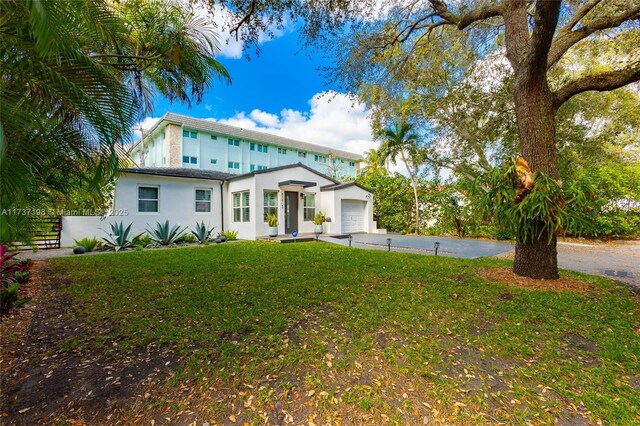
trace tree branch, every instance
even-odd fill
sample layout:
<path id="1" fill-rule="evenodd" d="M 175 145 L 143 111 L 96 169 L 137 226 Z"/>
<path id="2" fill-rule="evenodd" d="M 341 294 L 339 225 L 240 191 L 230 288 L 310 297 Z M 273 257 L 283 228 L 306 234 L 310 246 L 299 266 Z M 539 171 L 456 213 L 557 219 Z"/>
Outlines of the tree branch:
<path id="1" fill-rule="evenodd" d="M 230 34 L 231 34 L 235 33 L 236 41 L 238 41 L 239 31 L 239 30 L 244 23 L 248 22 L 251 17 L 255 11 L 256 5 L 256 0 L 251 0 L 249 7 L 249 9 L 245 14 L 243 18 L 232 28 L 230 30 Z"/>
<path id="2" fill-rule="evenodd" d="M 626 11 L 616 16 L 606 16 L 595 19 L 587 23 L 575 31 L 568 30 L 568 25 L 563 28 L 553 40 L 547 61 L 547 69 L 551 68 L 554 64 L 558 62 L 567 51 L 575 44 L 589 36 L 595 32 L 618 27 L 624 22 L 635 19 L 640 19 L 640 4 L 634 4 L 630 2 Z"/>
<path id="3" fill-rule="evenodd" d="M 461 31 L 473 23 L 497 16 L 502 16 L 503 12 L 503 7 L 502 3 L 484 5 L 468 12 L 463 15 L 457 15 L 449 11 L 446 3 L 441 0 L 429 0 L 436 14 L 449 24 L 457 26 Z"/>
<path id="4" fill-rule="evenodd" d="M 599 4 L 603 0 L 588 0 L 583 6 L 576 10 L 574 14 L 569 20 L 566 25 L 562 28 L 561 32 L 566 32 L 570 31 L 577 25 L 579 21 L 587 15 L 593 8 Z"/>
<path id="5" fill-rule="evenodd" d="M 527 66 L 530 71 L 535 70 L 546 71 L 545 66 L 555 30 L 558 22 L 561 3 L 561 0 L 549 0 L 545 1 L 538 1 L 535 8 L 534 23 L 529 42 L 529 46 L 527 58 Z"/>
<path id="6" fill-rule="evenodd" d="M 557 108 L 577 94 L 587 91 L 610 91 L 640 80 L 640 62 L 631 65 L 623 69 L 619 70 L 586 76 L 575 80 L 558 89 L 554 94 L 554 106 Z"/>

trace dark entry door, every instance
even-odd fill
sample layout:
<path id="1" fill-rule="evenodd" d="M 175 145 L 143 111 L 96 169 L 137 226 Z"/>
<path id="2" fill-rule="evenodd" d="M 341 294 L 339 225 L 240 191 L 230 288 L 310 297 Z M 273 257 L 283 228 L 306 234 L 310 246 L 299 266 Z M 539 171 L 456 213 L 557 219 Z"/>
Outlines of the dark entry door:
<path id="1" fill-rule="evenodd" d="M 288 192 L 288 190 L 285 194 L 285 234 L 291 234 L 293 231 L 298 229 L 298 192 Z"/>

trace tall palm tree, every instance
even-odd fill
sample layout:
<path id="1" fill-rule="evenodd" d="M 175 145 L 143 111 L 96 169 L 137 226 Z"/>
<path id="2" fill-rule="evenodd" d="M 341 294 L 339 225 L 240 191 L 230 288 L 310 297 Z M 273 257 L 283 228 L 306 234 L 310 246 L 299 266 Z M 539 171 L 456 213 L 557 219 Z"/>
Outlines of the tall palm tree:
<path id="1" fill-rule="evenodd" d="M 417 145 L 419 137 L 413 132 L 412 125 L 404 121 L 400 120 L 395 123 L 393 128 L 389 127 L 380 130 L 377 135 L 378 139 L 381 139 L 381 144 L 379 150 L 381 158 L 385 161 L 388 160 L 395 164 L 399 156 L 405 166 L 412 184 L 415 202 L 415 231 L 419 235 L 420 227 L 420 220 L 419 203 L 417 185 L 417 168 L 419 164 L 420 151 Z"/>
<path id="2" fill-rule="evenodd" d="M 170 98 L 189 103 L 192 98 L 198 102 L 216 75 L 229 82 L 227 71 L 213 59 L 217 44 L 212 32 L 193 14 L 176 2 L 156 0 L 125 0 L 118 2 L 103 0 L 67 0 L 45 1 L 0 0 L 0 130 L 0 203 L 3 209 L 44 207 L 49 209 L 80 185 L 98 190 L 115 175 L 120 161 L 119 144 L 130 139 L 132 126 L 144 111 L 150 108 L 149 94 L 156 91 Z M 5 242 L 28 237 L 24 219 L 2 214 L 0 218 L 0 240 Z"/>
<path id="3" fill-rule="evenodd" d="M 377 149 L 369 149 L 365 154 L 365 166 L 361 169 L 361 173 L 368 176 L 372 176 L 376 175 L 381 176 L 385 176 L 389 173 L 385 165 L 385 158 L 383 158 L 381 151 Z"/>

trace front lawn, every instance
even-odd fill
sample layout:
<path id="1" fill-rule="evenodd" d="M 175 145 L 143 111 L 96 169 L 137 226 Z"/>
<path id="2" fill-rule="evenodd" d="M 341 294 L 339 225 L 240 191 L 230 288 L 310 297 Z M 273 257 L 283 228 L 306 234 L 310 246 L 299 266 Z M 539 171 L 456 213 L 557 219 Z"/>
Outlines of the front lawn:
<path id="1" fill-rule="evenodd" d="M 245 242 L 204 247 L 51 259 L 48 266 L 56 306 L 68 305 L 60 319 L 75 331 L 62 334 L 51 350 L 84 366 L 83 357 L 95 360 L 86 364 L 105 366 L 92 373 L 93 381 L 132 387 L 110 410 L 108 388 L 98 389 L 103 404 L 91 404 L 94 393 L 76 399 L 71 410 L 66 401 L 49 414 L 58 419 L 88 418 L 131 421 L 186 424 L 190 421 L 247 424 L 427 424 L 438 422 L 448 424 L 506 423 L 525 424 L 600 422 L 613 425 L 640 422 L 640 300 L 627 289 L 600 278 L 571 274 L 594 285 L 590 291 L 549 291 L 526 289 L 488 281 L 475 273 L 480 268 L 508 266 L 506 261 L 483 259 L 472 261 L 410 254 L 354 249 L 322 243 L 281 244 Z M 156 380 L 133 379 L 149 370 Z M 143 368 L 153 356 L 158 358 L 152 368 Z"/>

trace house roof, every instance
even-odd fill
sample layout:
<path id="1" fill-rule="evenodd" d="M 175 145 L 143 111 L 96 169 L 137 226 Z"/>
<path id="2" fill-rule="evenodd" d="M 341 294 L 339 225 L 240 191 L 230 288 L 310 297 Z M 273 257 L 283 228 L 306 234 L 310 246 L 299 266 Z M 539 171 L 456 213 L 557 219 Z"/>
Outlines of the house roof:
<path id="1" fill-rule="evenodd" d="M 197 179 L 203 179 L 224 181 L 236 175 L 216 171 L 185 168 L 139 168 L 127 168 L 120 170 L 125 173 L 144 174 L 149 175 L 173 177 Z"/>
<path id="2" fill-rule="evenodd" d="M 256 175 L 294 168 L 300 167 L 305 169 L 311 172 L 332 182 L 337 185 L 340 182 L 326 175 L 321 173 L 314 169 L 308 166 L 301 163 L 295 163 L 293 164 L 286 165 L 260 170 L 258 170 L 244 174 L 238 175 L 233 175 L 226 180 L 235 180 L 250 177 Z"/>
<path id="3" fill-rule="evenodd" d="M 339 183 L 332 185 L 327 185 L 320 188 L 321 191 L 331 191 L 340 190 L 353 186 L 355 186 L 366 191 L 371 193 L 372 191 L 369 189 L 357 183 L 352 181 L 353 182 Z"/>
<path id="4" fill-rule="evenodd" d="M 363 157 L 357 154 L 345 151 L 333 149 L 319 145 L 308 143 L 271 134 L 218 123 L 211 120 L 200 119 L 173 113 L 166 113 L 146 134 L 151 135 L 158 127 L 167 122 L 180 125 L 190 129 L 197 130 L 234 137 L 253 142 L 269 144 L 304 151 L 308 151 L 323 154 L 333 154 L 339 157 L 355 161 L 362 161 Z M 133 146 L 135 150 L 140 141 Z"/>

